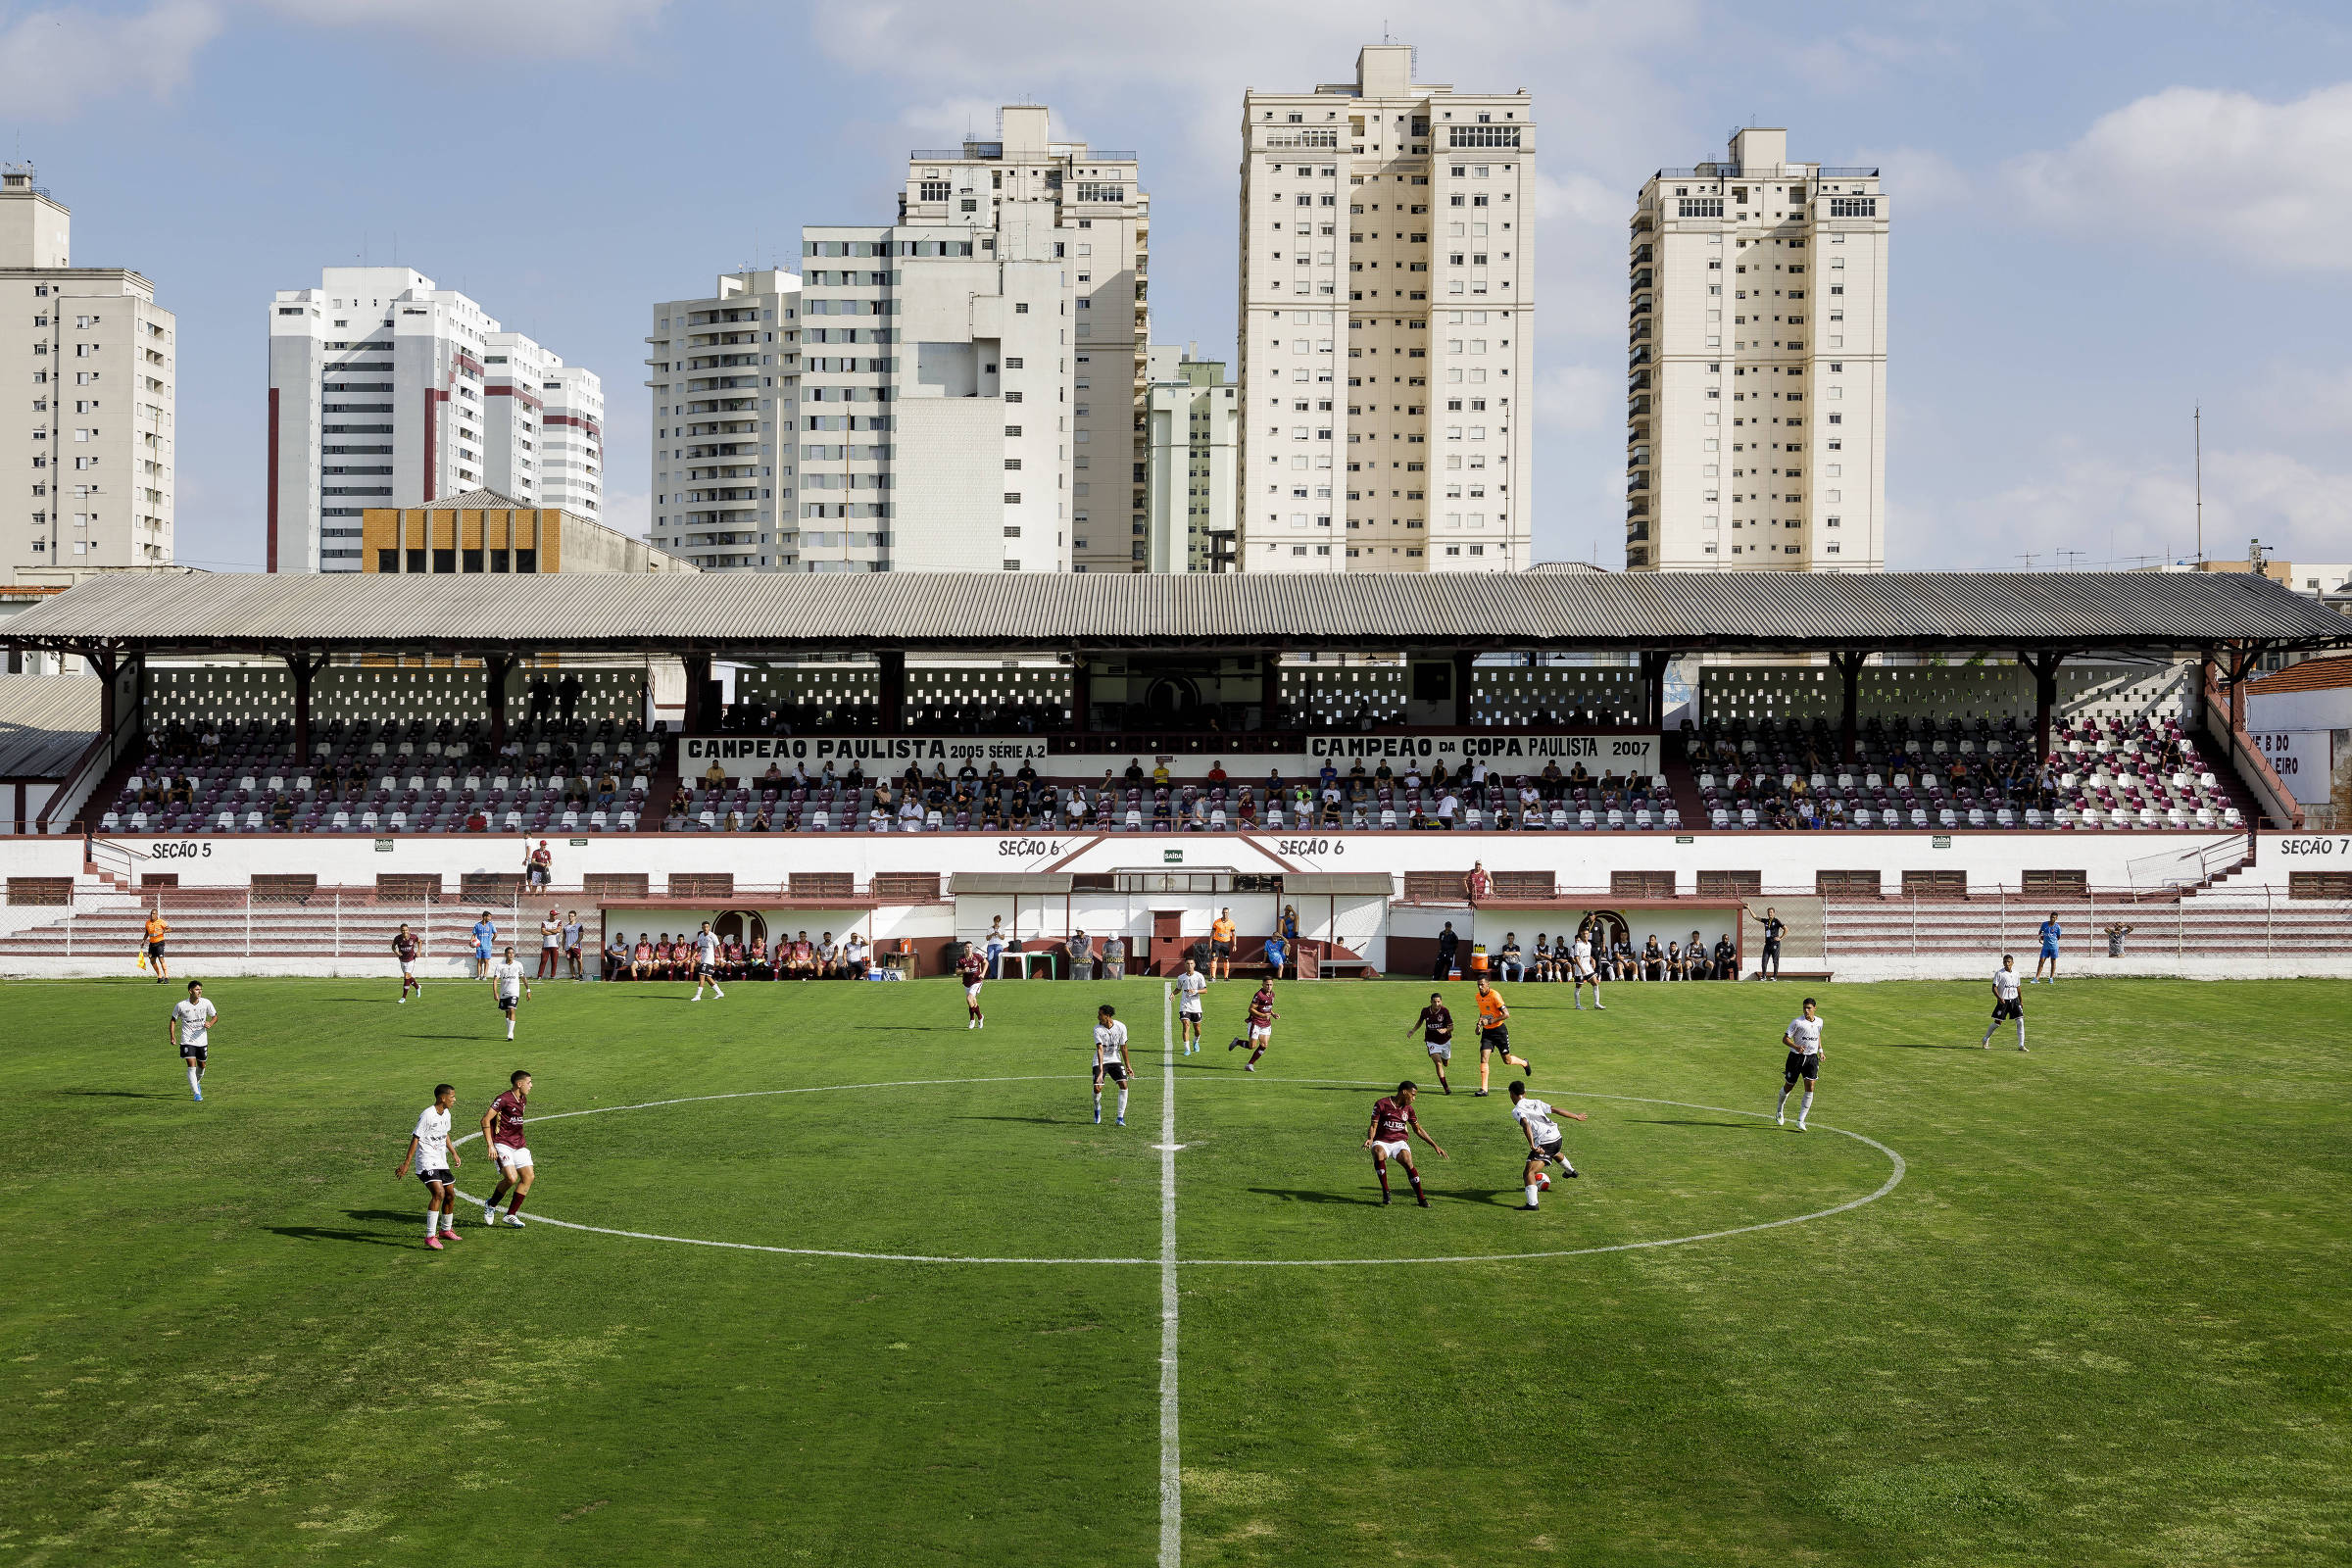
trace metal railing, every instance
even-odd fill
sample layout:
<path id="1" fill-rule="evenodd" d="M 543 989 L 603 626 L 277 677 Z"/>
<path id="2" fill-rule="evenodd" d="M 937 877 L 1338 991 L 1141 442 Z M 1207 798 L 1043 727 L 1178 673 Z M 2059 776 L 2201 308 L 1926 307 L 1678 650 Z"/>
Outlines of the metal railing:
<path id="1" fill-rule="evenodd" d="M 2086 890 L 2061 895 L 2001 893 L 1989 900 L 1912 897 L 1882 900 L 1827 898 L 1823 901 L 1822 947 L 1824 958 L 1936 955 L 1972 951 L 2014 952 L 2021 961 L 2038 951 L 2038 925 L 2053 910 L 2060 916 L 2062 960 L 2109 956 L 2109 929 L 2124 928 L 2121 957 L 2145 957 L 2152 952 L 2176 958 L 2273 958 L 2288 953 L 2340 958 L 2352 950 L 2352 901 L 2288 898 L 2269 886 L 2238 893 L 2203 893 L 2189 898 L 2160 897 L 2134 890 Z M 1866 926 L 1855 912 L 1866 909 Z"/>

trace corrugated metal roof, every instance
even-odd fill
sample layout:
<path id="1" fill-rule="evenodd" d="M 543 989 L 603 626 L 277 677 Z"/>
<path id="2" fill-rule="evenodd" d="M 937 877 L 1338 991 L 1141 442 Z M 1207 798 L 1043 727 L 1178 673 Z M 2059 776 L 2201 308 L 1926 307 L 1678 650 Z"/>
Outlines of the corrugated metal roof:
<path id="1" fill-rule="evenodd" d="M 0 673 L 0 779 L 62 779 L 95 738 L 100 724 L 102 683 L 90 678 Z"/>
<path id="2" fill-rule="evenodd" d="M 1030 648 L 1601 647 L 2180 647 L 2239 640 L 2304 644 L 2352 643 L 2352 622 L 2286 587 L 2250 574 L 2035 573 L 1815 575 L 1772 572 L 1264 575 L 976 573 L 427 576 L 212 574 L 194 578 L 91 580 L 0 625 L 0 634 L 35 644 L 97 640 L 180 649 L 620 648 L 724 652 L 992 646 Z"/>

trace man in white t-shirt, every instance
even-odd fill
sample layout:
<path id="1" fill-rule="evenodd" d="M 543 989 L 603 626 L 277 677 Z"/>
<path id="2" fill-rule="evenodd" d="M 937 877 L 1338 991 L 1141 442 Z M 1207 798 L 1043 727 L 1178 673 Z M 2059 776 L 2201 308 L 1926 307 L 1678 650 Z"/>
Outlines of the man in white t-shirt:
<path id="1" fill-rule="evenodd" d="M 843 945 L 842 956 L 845 978 L 864 979 L 868 961 L 868 948 L 863 938 L 857 931 L 852 931 Z"/>
<path id="2" fill-rule="evenodd" d="M 691 945 L 697 989 L 692 1001 L 701 1002 L 706 982 L 712 992 L 714 999 L 723 999 L 724 993 L 718 984 L 717 967 L 720 943 L 713 933 L 710 921 L 703 921 L 699 931 L 691 940 Z"/>
<path id="3" fill-rule="evenodd" d="M 561 956 L 564 925 L 557 909 L 551 907 L 539 924 L 542 946 L 536 978 L 558 978 Z"/>
<path id="4" fill-rule="evenodd" d="M 1788 1098 L 1800 1077 L 1804 1085 L 1797 1126 L 1799 1133 L 1806 1131 L 1806 1118 L 1813 1104 L 1822 1058 L 1821 1037 L 1824 1023 L 1817 1010 L 1815 998 L 1805 998 L 1800 1015 L 1793 1019 L 1785 1032 L 1783 1042 L 1788 1050 L 1783 1086 L 1776 1108 L 1776 1125 L 1786 1125 L 1785 1109 Z"/>
<path id="5" fill-rule="evenodd" d="M 1200 971 L 1197 960 L 1188 956 L 1175 982 L 1180 1039 L 1184 1054 L 1197 1054 L 1200 1048 L 1200 1034 L 1204 1009 L 1203 994 L 1209 983 L 1207 977 Z"/>
<path id="6" fill-rule="evenodd" d="M 204 1100 L 201 1084 L 207 1065 L 210 1027 L 217 1020 L 218 1008 L 204 995 L 201 981 L 189 981 L 187 988 L 187 998 L 172 1007 L 168 1025 L 168 1040 L 176 1045 L 186 1067 L 189 1084 L 195 1101 L 200 1103 Z"/>
<path id="7" fill-rule="evenodd" d="M 507 1039 L 514 1039 L 516 1012 L 519 1001 L 530 994 L 525 972 L 515 956 L 515 951 L 512 945 L 505 948 L 503 958 L 492 964 L 490 973 L 497 1004 L 507 1021 Z"/>
<path id="8" fill-rule="evenodd" d="M 457 1195 L 452 1171 L 463 1159 L 448 1144 L 456 1090 L 449 1084 L 437 1085 L 432 1102 L 420 1114 L 404 1156 L 394 1170 L 395 1180 L 405 1178 L 413 1158 L 418 1179 L 429 1189 L 425 1233 L 427 1248 L 441 1250 L 445 1241 L 458 1239 L 453 1210 Z"/>
<path id="9" fill-rule="evenodd" d="M 1114 1006 L 1106 1004 L 1099 1007 L 1094 1034 L 1093 1092 L 1095 1123 L 1099 1125 L 1102 1119 L 1102 1085 L 1106 1077 L 1117 1084 L 1117 1125 L 1123 1126 L 1128 1102 L 1130 1069 L 1127 1057 L 1128 1032 L 1125 1025 L 1116 1019 Z"/>
<path id="10" fill-rule="evenodd" d="M 2005 954 L 1991 980 L 1994 1003 L 1991 1017 L 1981 1043 L 1981 1049 L 1988 1049 L 1990 1036 L 2004 1019 L 2015 1019 L 2017 1048 L 2021 1052 L 2027 1051 L 2020 977 L 2014 967 L 2014 956 Z"/>
<path id="11" fill-rule="evenodd" d="M 1556 1162 L 1567 1179 L 1580 1175 L 1562 1152 L 1562 1133 L 1554 1118 L 1561 1115 L 1580 1122 L 1588 1119 L 1584 1113 L 1560 1110 L 1528 1095 L 1523 1082 L 1514 1080 L 1509 1087 L 1513 1116 L 1521 1126 L 1529 1147 L 1524 1175 L 1526 1202 L 1523 1209 L 1533 1211 L 1539 1206 L 1539 1193 L 1551 1185 L 1544 1166 Z"/>

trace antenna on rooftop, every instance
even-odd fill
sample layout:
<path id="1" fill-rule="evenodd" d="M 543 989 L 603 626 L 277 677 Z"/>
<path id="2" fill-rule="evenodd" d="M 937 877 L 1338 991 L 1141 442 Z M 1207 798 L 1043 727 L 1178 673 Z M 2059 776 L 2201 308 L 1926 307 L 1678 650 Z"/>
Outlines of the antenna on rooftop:
<path id="1" fill-rule="evenodd" d="M 2201 446 L 2201 405 L 2194 407 L 2192 415 L 2192 434 L 2194 458 L 2196 559 L 2201 565 L 2205 559 L 2202 544 Z"/>

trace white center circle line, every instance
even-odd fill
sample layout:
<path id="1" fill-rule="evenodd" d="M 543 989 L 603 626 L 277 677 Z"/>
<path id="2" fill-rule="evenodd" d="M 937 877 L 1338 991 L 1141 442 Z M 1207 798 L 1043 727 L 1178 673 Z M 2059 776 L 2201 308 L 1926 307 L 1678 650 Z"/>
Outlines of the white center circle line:
<path id="1" fill-rule="evenodd" d="M 1907 1162 L 1897 1151 L 1861 1133 L 1815 1122 L 1814 1129 L 1852 1139 L 1886 1155 L 1892 1169 L 1883 1185 L 1865 1196 L 1798 1215 L 1679 1237 L 1560 1250 L 1412 1257 L 1281 1258 L 1176 1258 L 1177 1267 L 1355 1267 L 1528 1261 L 1667 1248 L 1730 1238 L 1822 1219 L 1862 1207 L 1890 1194 L 1907 1175 Z M 1164 1257 L 1058 1257 L 923 1254 L 775 1246 L 649 1233 L 557 1219 L 541 1213 L 531 1222 L 585 1233 L 721 1250 L 854 1260 L 984 1265 L 1115 1266 L 1165 1265 Z M 532 1119 L 544 1121 L 717 1101 L 857 1090 L 1065 1080 L 1068 1074 L 1036 1074 L 955 1080 L 907 1080 L 707 1095 L 554 1113 Z M 1770 1114 L 1656 1098 L 1579 1092 L 1570 1098 L 1671 1106 L 1762 1120 Z M 1295 1083 L 1378 1088 L 1385 1080 L 1241 1078 L 1207 1074 L 1189 1083 Z M 478 1131 L 451 1141 L 453 1148 L 481 1138 Z M 470 1202 L 482 1201 L 461 1190 L 459 1196 Z"/>

